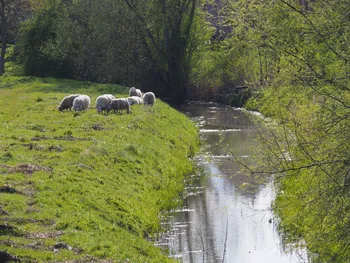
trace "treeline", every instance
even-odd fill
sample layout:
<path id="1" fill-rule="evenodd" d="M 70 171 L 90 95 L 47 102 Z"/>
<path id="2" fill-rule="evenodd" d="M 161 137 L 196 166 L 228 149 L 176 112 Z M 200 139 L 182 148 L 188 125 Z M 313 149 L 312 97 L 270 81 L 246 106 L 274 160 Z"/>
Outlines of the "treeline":
<path id="1" fill-rule="evenodd" d="M 2 17 L 3 22 L 2 49 L 6 49 L 6 38 L 13 38 L 7 33 L 12 32 L 16 33 L 15 48 L 17 56 L 17 61 L 22 67 L 22 74 L 44 77 L 72 78 L 79 80 L 88 80 L 105 83 L 114 83 L 130 86 L 137 86 L 142 89 L 155 91 L 158 96 L 167 98 L 174 103 L 181 103 L 185 98 L 186 90 L 190 85 L 190 74 L 199 57 L 197 53 L 202 49 L 208 26 L 201 8 L 200 1 L 195 0 L 173 1 L 163 1 L 159 0 L 149 1 L 107 0 L 42 0 L 38 1 L 24 0 L 18 0 L 14 2 L 3 0 Z M 10 30 L 12 11 L 18 8 L 26 3 L 24 8 L 29 11 L 19 24 L 21 29 L 15 31 Z"/>

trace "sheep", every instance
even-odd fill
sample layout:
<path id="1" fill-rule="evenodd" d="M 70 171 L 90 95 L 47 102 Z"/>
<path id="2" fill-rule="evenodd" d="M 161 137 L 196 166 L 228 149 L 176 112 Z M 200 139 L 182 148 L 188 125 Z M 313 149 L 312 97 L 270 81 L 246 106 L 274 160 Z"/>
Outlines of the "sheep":
<path id="1" fill-rule="evenodd" d="M 143 104 L 143 99 L 137 96 L 130 96 L 132 97 L 128 97 L 127 99 L 130 105 L 130 106 L 134 104 Z"/>
<path id="2" fill-rule="evenodd" d="M 130 105 L 127 99 L 125 98 L 119 98 L 121 99 L 116 99 L 112 100 L 112 101 L 107 107 L 107 113 L 112 110 L 113 110 L 115 114 L 116 110 L 118 114 L 119 110 L 121 113 L 123 109 L 126 109 L 127 111 L 127 113 L 131 113 L 130 110 Z"/>
<path id="3" fill-rule="evenodd" d="M 75 111 L 84 111 L 88 109 L 90 105 L 90 97 L 86 95 L 81 95 L 74 99 L 73 103 L 73 107 Z"/>
<path id="4" fill-rule="evenodd" d="M 140 89 L 136 89 L 135 87 L 131 87 L 129 90 L 129 97 L 136 96 L 142 98 L 142 93 Z"/>
<path id="5" fill-rule="evenodd" d="M 74 95 L 69 95 L 63 98 L 63 100 L 61 102 L 59 107 L 58 108 L 59 111 L 62 111 L 66 109 L 72 110 L 70 109 L 72 108 L 74 99 L 78 97 L 79 96 L 81 95 L 79 94 L 72 94 Z"/>
<path id="6" fill-rule="evenodd" d="M 146 92 L 143 96 L 144 105 L 150 105 L 150 106 L 154 105 L 154 104 L 156 100 L 155 96 L 153 92 Z"/>
<path id="7" fill-rule="evenodd" d="M 96 108 L 98 113 L 102 113 L 107 110 L 107 106 L 111 103 L 111 101 L 115 99 L 115 97 L 113 95 L 109 94 L 105 94 L 98 97 L 97 96 L 96 103 Z"/>

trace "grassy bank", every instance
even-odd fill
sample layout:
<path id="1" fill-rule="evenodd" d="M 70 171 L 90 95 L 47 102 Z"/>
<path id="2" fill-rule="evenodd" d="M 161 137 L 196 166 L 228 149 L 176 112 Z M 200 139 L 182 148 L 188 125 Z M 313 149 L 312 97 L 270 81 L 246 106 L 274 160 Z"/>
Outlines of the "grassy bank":
<path id="1" fill-rule="evenodd" d="M 124 87 L 66 80 L 25 78 L 1 78 L 0 85 L 0 249 L 24 262 L 38 261 L 53 262 L 166 262 L 171 261 L 147 239 L 159 230 L 159 212 L 171 208 L 176 202 L 176 198 L 182 189 L 184 176 L 194 171 L 189 158 L 198 148 L 197 128 L 183 115 L 158 100 L 153 108 L 138 105 L 132 107 L 132 114 L 120 114 L 99 115 L 94 108 L 80 114 L 74 111 L 58 112 L 57 107 L 64 96 L 71 93 L 80 93 L 89 95 L 92 100 L 92 107 L 97 96 L 104 93 L 112 93 L 118 97 L 126 96 L 127 91 Z"/>
<path id="2" fill-rule="evenodd" d="M 273 208 L 280 220 L 279 227 L 283 234 L 283 241 L 288 247 L 306 246 L 310 263 L 329 262 L 348 263 L 350 256 L 349 244 L 350 224 L 350 201 L 349 197 L 350 181 L 350 157 L 349 153 L 350 143 L 350 107 L 350 93 L 346 90 L 337 90 L 333 86 L 312 88 L 310 86 L 288 86 L 270 87 L 266 89 L 257 97 L 249 102 L 252 107 L 257 109 L 265 116 L 269 116 L 269 119 L 260 119 L 265 125 L 259 135 L 262 140 L 263 159 L 261 161 L 266 172 L 275 174 L 276 197 Z M 329 89 L 323 94 L 322 90 Z"/>

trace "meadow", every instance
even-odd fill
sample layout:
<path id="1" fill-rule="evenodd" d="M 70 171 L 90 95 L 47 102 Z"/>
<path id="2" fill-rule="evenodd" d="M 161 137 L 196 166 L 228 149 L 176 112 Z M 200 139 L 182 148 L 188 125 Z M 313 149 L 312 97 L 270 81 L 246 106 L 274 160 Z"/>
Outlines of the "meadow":
<path id="1" fill-rule="evenodd" d="M 163 251 L 153 245 L 152 239 L 160 232 L 160 213 L 170 209 L 180 202 L 179 195 L 183 189 L 185 177 L 195 172 L 191 158 L 199 148 L 198 130 L 192 122 L 183 114 L 175 110 L 158 99 L 153 107 L 146 107 L 142 105 L 132 105 L 132 114 L 98 114 L 94 106 L 96 97 L 109 92 L 117 97 L 127 97 L 128 89 L 120 86 L 60 79 L 24 77 L 1 77 L 0 83 L 0 257 L 25 262 L 172 262 Z M 91 99 L 91 108 L 85 112 L 66 111 L 62 112 L 56 110 L 63 97 L 72 93 L 88 94 Z"/>

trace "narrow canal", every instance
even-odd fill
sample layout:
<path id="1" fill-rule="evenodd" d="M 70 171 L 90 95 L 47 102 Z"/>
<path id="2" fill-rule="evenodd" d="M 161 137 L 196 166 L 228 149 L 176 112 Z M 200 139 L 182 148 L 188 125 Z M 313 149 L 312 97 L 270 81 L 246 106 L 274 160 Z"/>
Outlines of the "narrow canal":
<path id="1" fill-rule="evenodd" d="M 242 167 L 236 160 L 235 156 L 247 163 L 253 164 L 252 153 L 257 144 L 257 132 L 249 118 L 240 110 L 234 110 L 229 107 L 217 107 L 213 104 L 188 104 L 183 111 L 199 125 L 202 144 L 202 151 L 196 159 L 203 171 L 199 176 L 194 176 L 186 188 L 186 194 L 183 206 L 173 211 L 170 216 L 168 222 L 163 222 L 167 230 L 156 244 L 169 250 L 171 257 L 177 258 L 181 262 L 206 262 L 214 263 L 218 262 L 237 263 L 292 263 L 307 262 L 305 255 L 302 251 L 291 251 L 282 246 L 283 237 L 277 232 L 276 221 L 270 208 L 274 195 L 272 178 L 266 178 L 262 180 L 253 180 L 241 171 Z"/>

